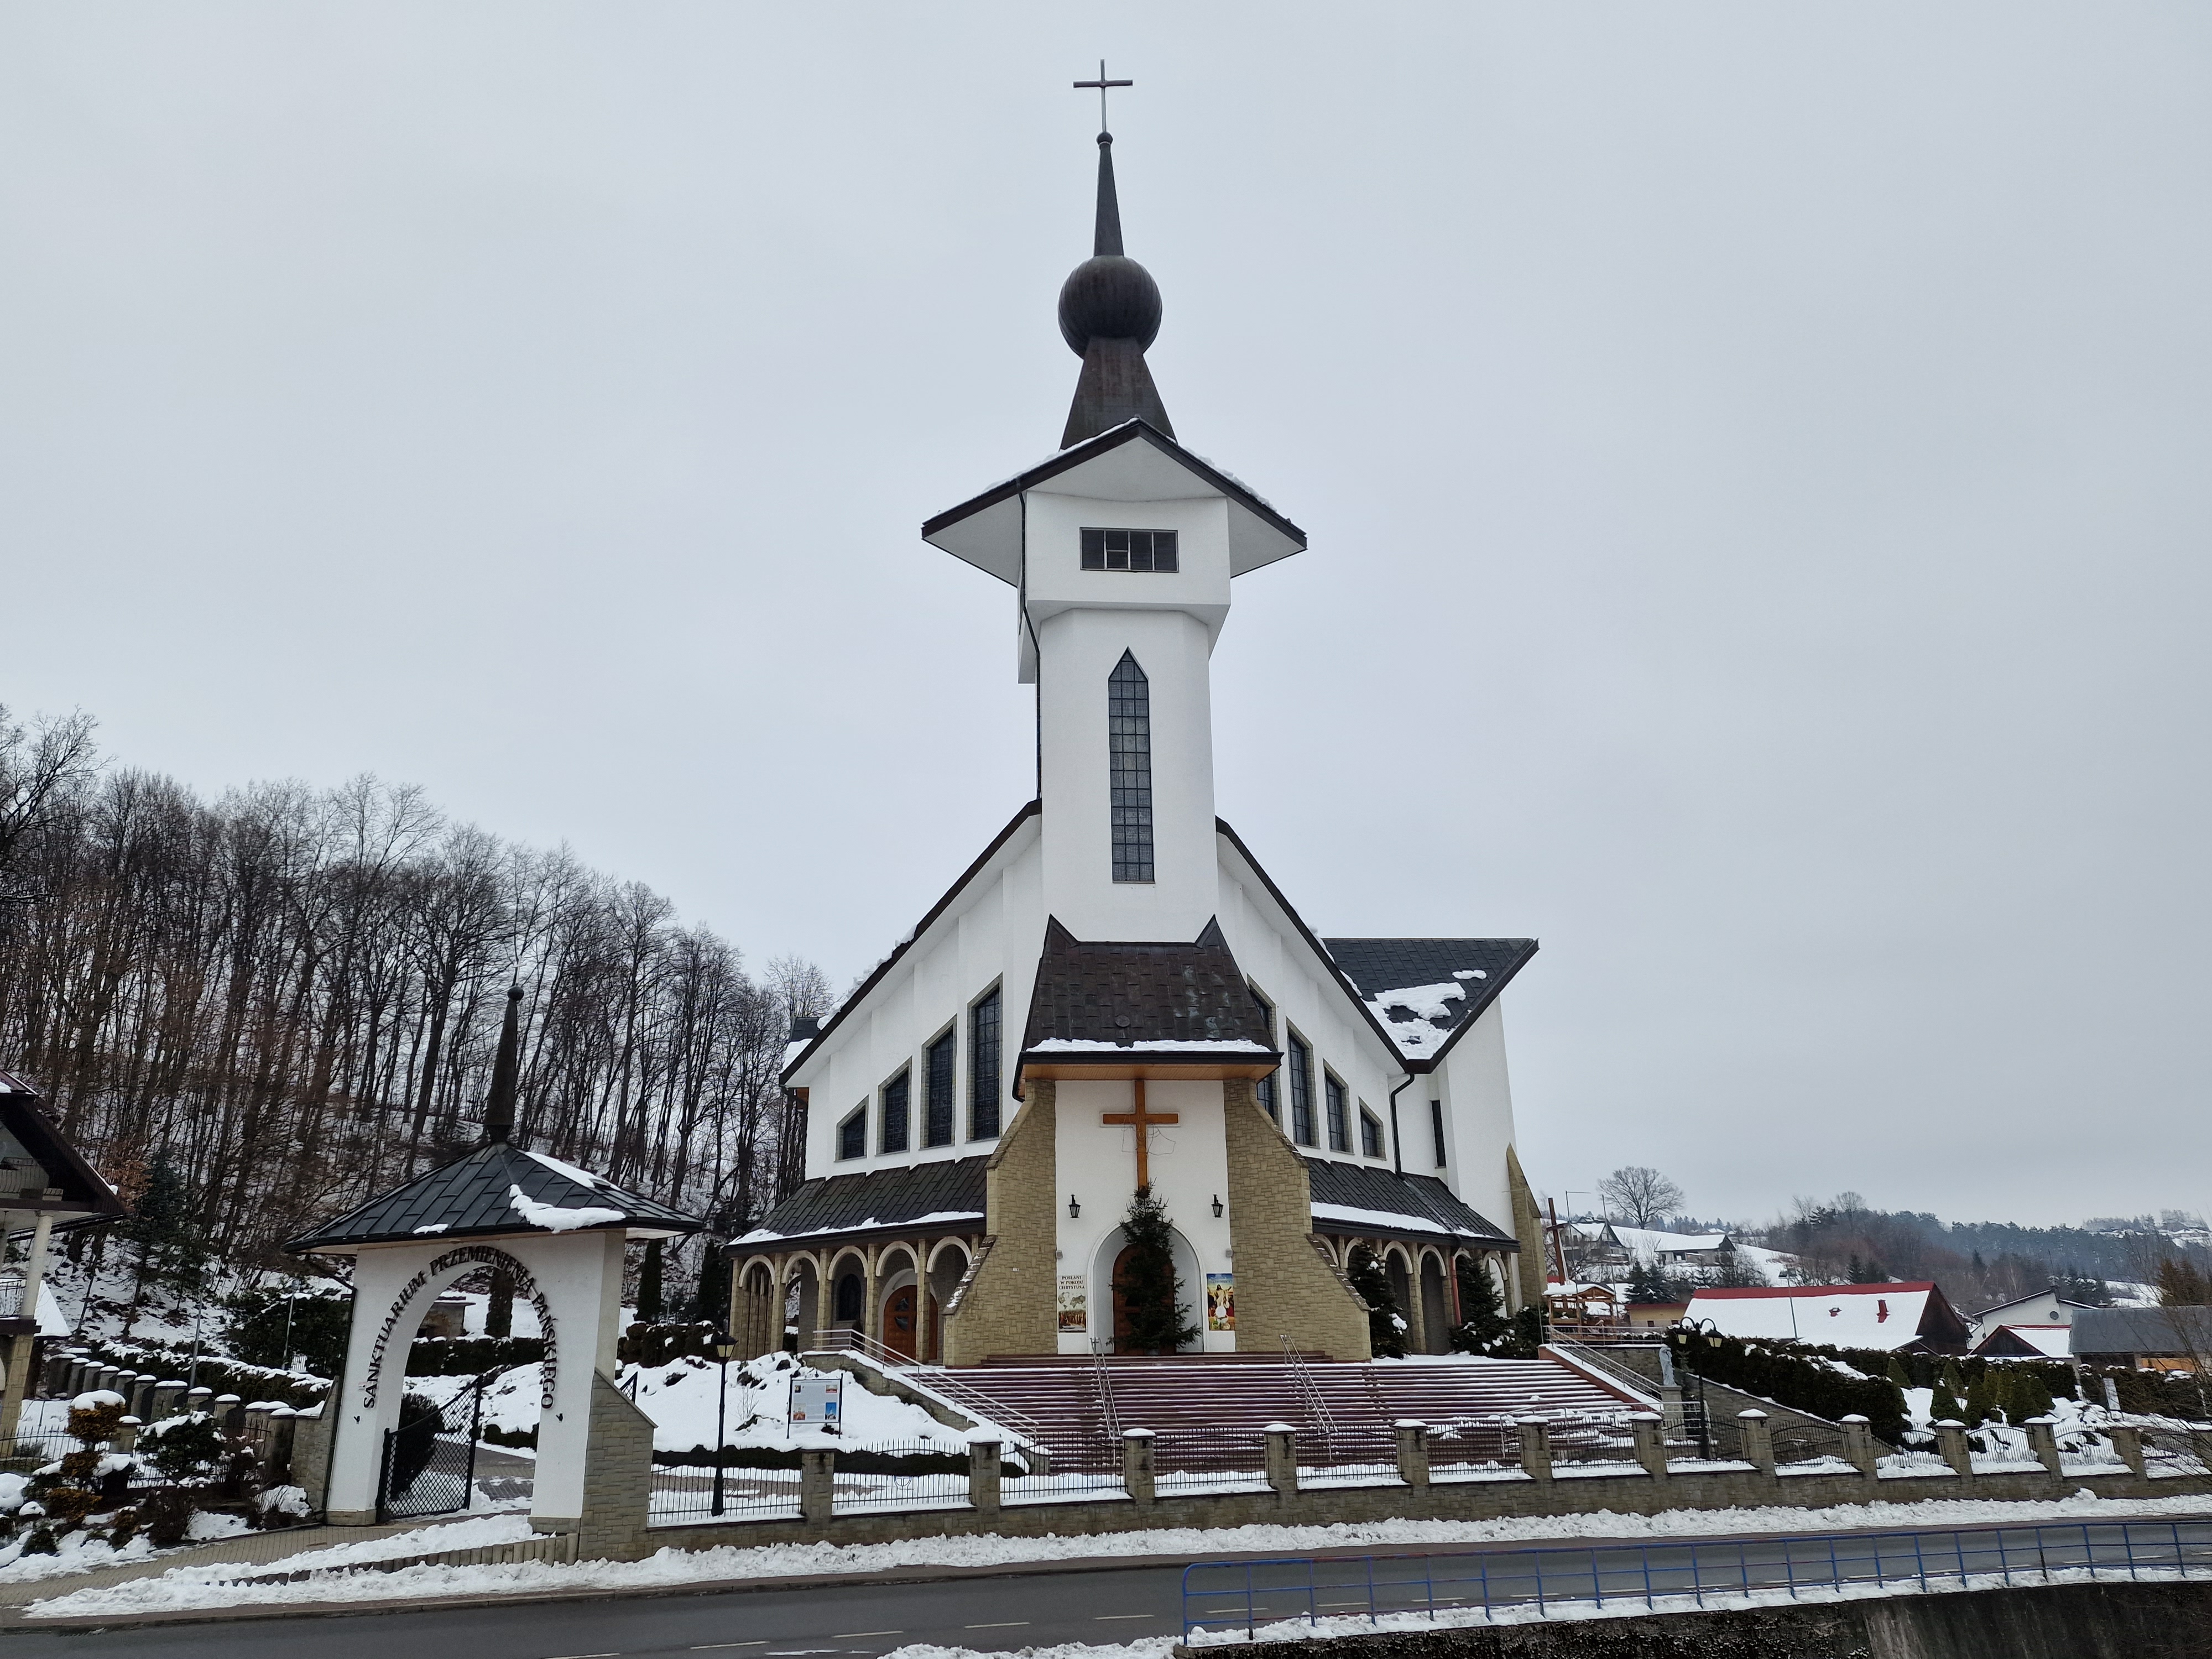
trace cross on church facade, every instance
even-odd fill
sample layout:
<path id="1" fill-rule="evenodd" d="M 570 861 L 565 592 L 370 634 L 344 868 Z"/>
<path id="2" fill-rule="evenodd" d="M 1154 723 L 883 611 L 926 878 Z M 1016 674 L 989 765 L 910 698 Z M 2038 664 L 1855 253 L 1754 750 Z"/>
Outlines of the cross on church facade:
<path id="1" fill-rule="evenodd" d="M 1139 1188 L 1149 1187 L 1148 1146 L 1151 1128 L 1154 1126 L 1179 1124 L 1179 1113 L 1149 1114 L 1146 1109 L 1145 1080 L 1141 1077 L 1133 1081 L 1134 1097 L 1133 1111 L 1103 1114 L 1102 1121 L 1108 1126 L 1131 1126 L 1136 1129 L 1136 1162 L 1137 1184 Z"/>
<path id="2" fill-rule="evenodd" d="M 1108 128 L 1107 108 L 1107 89 L 1110 88 L 1126 88 L 1134 85 L 1132 80 L 1110 80 L 1106 77 L 1106 65 L 1104 60 L 1100 60 L 1098 79 L 1086 82 L 1079 81 L 1071 84 L 1077 89 L 1098 89 L 1101 96 L 1101 131 L 1104 131 Z"/>

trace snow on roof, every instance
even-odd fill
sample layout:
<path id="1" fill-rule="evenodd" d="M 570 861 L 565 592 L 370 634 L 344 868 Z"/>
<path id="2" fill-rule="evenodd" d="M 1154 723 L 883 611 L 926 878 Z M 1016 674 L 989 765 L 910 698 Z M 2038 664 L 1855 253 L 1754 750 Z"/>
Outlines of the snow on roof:
<path id="1" fill-rule="evenodd" d="M 1709 1319 L 1723 1334 L 1749 1339 L 1784 1340 L 1869 1348 L 1902 1348 L 1916 1340 L 1934 1284 L 1925 1281 L 1910 1283 L 1758 1288 L 1698 1289 L 1692 1297 L 1686 1316 L 1692 1322 Z"/>
<path id="2" fill-rule="evenodd" d="M 1124 1043 L 1097 1039 L 1047 1038 L 1032 1044 L 1027 1051 L 1033 1054 L 1068 1053 L 1118 1053 L 1133 1050 L 1170 1052 L 1231 1052 L 1268 1056 L 1275 1052 L 1266 1043 L 1250 1039 L 1146 1039 Z"/>
<path id="3" fill-rule="evenodd" d="M 1716 1251 L 1731 1244 L 1730 1236 L 1725 1232 L 1689 1235 L 1615 1224 L 1609 1228 L 1614 1241 L 1644 1261 L 1665 1254 Z"/>
<path id="4" fill-rule="evenodd" d="M 910 1218 L 896 1218 L 889 1222 L 881 1221 L 872 1215 L 857 1223 L 790 1233 L 781 1233 L 761 1226 L 732 1241 L 733 1245 L 750 1245 L 790 1239 L 798 1239 L 891 1225 L 919 1227 L 985 1220 L 984 1211 L 937 1211 Z"/>
<path id="5" fill-rule="evenodd" d="M 2041 1324 L 2034 1325 L 2007 1324 L 1997 1328 L 1984 1339 L 1984 1346 L 1999 1332 L 2008 1333 L 2046 1358 L 2065 1359 L 2071 1358 L 2072 1327 L 2063 1324 Z"/>
<path id="6" fill-rule="evenodd" d="M 1410 1055 L 1423 1055 L 1440 1049 L 1456 1023 L 1456 1012 L 1449 1006 L 1455 1000 L 1464 1005 L 1467 994 L 1466 985 L 1455 975 L 1454 979 L 1437 983 L 1384 990 L 1364 1000 L 1402 1052 Z"/>

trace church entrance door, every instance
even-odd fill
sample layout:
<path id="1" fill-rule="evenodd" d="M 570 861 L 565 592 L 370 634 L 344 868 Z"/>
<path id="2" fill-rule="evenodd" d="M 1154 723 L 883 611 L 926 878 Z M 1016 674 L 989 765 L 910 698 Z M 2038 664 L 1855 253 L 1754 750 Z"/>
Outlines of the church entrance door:
<path id="1" fill-rule="evenodd" d="M 1134 1246 L 1126 1247 L 1116 1255 L 1111 1274 L 1114 1352 L 1127 1353 L 1133 1352 L 1131 1343 L 1129 1308 L 1123 1290 L 1124 1270 L 1134 1251 Z"/>
<path id="2" fill-rule="evenodd" d="M 903 1358 L 913 1361 L 917 1356 L 916 1342 L 917 1327 L 915 1287 L 910 1285 L 893 1291 L 885 1303 L 883 1340 L 885 1347 Z"/>

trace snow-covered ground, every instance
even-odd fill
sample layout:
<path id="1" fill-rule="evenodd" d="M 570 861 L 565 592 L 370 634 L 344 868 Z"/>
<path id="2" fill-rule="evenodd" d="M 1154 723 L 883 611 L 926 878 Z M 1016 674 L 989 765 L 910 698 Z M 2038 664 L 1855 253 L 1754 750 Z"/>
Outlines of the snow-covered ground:
<path id="1" fill-rule="evenodd" d="M 558 1590 L 624 1590 L 734 1579 L 762 1579 L 830 1573 L 878 1573 L 919 1567 L 975 1567 L 1039 1561 L 1143 1557 L 1204 1558 L 1255 1552 L 1293 1555 L 1326 1549 L 1507 1541 L 1662 1540 L 1714 1534 L 1807 1533 L 1842 1528 L 1923 1528 L 1982 1524 L 2204 1516 L 2212 1502 L 2202 1497 L 2138 1500 L 2101 1500 L 2085 1490 L 2069 1498 L 2026 1503 L 1944 1499 L 1808 1510 L 1775 1507 L 1727 1510 L 1671 1510 L 1651 1516 L 1596 1514 L 1477 1522 L 1398 1521 L 1302 1527 L 1261 1525 L 1216 1529 L 1163 1528 L 1096 1535 L 920 1537 L 878 1546 L 815 1544 L 687 1551 L 664 1549 L 643 1561 L 455 1567 L 418 1565 L 381 1573 L 324 1564 L 317 1553 L 287 1559 L 283 1571 L 313 1575 L 295 1583 L 250 1582 L 251 1567 L 185 1566 L 160 1576 L 75 1592 L 33 1604 L 33 1618 L 82 1618 L 184 1608 L 531 1595 Z"/>

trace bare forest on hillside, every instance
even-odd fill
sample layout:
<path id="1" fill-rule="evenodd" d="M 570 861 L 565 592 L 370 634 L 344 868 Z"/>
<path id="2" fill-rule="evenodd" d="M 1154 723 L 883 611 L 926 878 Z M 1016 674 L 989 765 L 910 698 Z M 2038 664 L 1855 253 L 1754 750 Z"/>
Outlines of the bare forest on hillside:
<path id="1" fill-rule="evenodd" d="M 207 803 L 173 780 L 135 771 L 97 772 L 86 721 L 15 726 L 0 717 L 0 1066 L 22 1073 L 128 1198 L 155 1177 L 189 1195 L 191 1226 L 211 1252 L 234 1263 L 270 1262 L 281 1241 L 473 1146 L 507 985 L 526 993 L 519 1139 L 709 1218 L 717 1235 L 741 1231 L 776 1198 L 782 1097 L 778 1079 L 791 1015 L 828 1012 L 829 989 L 810 964 L 784 960 L 750 977 L 737 948 L 707 929 L 683 926 L 661 895 L 584 868 L 568 852 L 529 849 L 443 818 L 414 790 L 363 779 L 335 789 L 258 784 Z"/>

